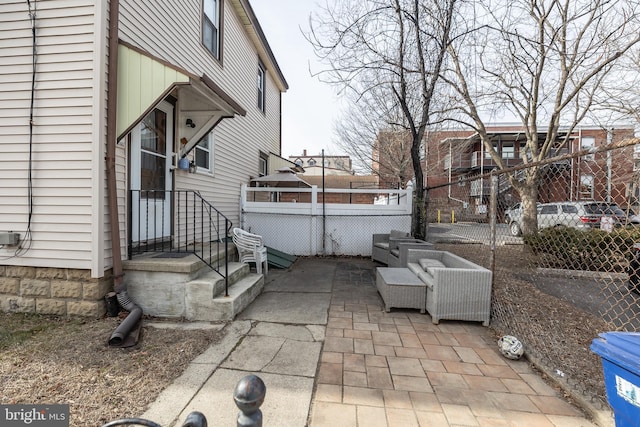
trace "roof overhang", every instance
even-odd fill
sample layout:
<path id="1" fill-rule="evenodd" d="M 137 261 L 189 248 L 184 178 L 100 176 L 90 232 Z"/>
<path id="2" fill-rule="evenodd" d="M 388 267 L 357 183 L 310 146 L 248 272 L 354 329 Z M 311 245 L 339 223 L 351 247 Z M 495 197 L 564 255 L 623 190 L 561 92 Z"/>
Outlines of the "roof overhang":
<path id="1" fill-rule="evenodd" d="M 176 109 L 176 139 L 181 141 L 180 156 L 185 156 L 208 133 L 224 118 L 246 115 L 246 111 L 210 78 L 206 75 L 199 77 L 180 68 L 168 63 L 124 42 L 119 43 L 118 83 L 118 99 L 117 134 L 119 140 L 134 128 L 159 102 L 170 96 L 175 99 Z M 190 118 L 190 125 L 185 124 Z"/>
<path id="2" fill-rule="evenodd" d="M 509 142 L 519 142 L 526 141 L 526 134 L 522 131 L 515 131 L 511 130 L 505 131 L 492 131 L 490 130 L 486 132 L 490 140 L 494 141 Z M 477 131 L 467 137 L 449 137 L 445 138 L 440 141 L 440 145 L 450 145 L 458 149 L 462 149 L 481 141 L 481 137 Z M 567 131 L 560 130 L 557 135 L 557 139 L 560 140 L 565 138 L 569 135 Z M 538 139 L 542 141 L 546 138 L 546 132 L 538 132 Z"/>
<path id="3" fill-rule="evenodd" d="M 248 0 L 230 0 L 231 3 L 239 17 L 242 24 L 257 50 L 258 55 L 265 66 L 274 79 L 276 85 L 281 92 L 285 92 L 289 87 L 270 47 L 267 41 L 266 37 Z"/>

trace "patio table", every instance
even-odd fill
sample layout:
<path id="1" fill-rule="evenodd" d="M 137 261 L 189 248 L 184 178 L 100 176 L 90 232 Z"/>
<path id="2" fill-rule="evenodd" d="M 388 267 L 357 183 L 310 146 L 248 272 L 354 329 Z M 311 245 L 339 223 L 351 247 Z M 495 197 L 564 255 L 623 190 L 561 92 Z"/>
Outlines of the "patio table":
<path id="1" fill-rule="evenodd" d="M 407 268 L 379 267 L 376 270 L 376 286 L 385 304 L 385 311 L 389 312 L 391 307 L 398 308 L 409 308 L 420 309 L 420 313 L 425 313 L 426 307 L 426 284 Z"/>

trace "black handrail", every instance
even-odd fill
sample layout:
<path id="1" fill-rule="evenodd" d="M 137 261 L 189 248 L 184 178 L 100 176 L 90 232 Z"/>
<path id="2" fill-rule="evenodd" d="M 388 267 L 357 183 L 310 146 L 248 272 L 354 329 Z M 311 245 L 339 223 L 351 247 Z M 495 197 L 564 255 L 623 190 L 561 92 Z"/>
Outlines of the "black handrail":
<path id="1" fill-rule="evenodd" d="M 149 252 L 190 253 L 196 256 L 225 280 L 225 296 L 228 296 L 228 242 L 233 223 L 195 190 L 186 190 L 165 191 L 160 190 L 129 190 L 129 224 L 128 255 L 130 260 L 135 255 Z M 224 273 L 222 269 L 219 254 L 224 243 Z"/>

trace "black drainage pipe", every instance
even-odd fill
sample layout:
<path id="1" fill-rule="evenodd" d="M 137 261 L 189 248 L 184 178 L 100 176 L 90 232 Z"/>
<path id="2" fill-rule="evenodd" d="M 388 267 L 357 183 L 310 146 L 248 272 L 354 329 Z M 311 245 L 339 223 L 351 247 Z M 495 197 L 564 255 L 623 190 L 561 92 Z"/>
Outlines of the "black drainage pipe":
<path id="1" fill-rule="evenodd" d="M 112 334 L 109 340 L 109 346 L 116 347 L 121 347 L 134 345 L 136 343 L 134 342 L 130 344 L 126 342 L 126 338 L 128 337 L 132 330 L 139 326 L 142 316 L 142 309 L 130 300 L 125 290 L 117 294 L 118 302 L 122 308 L 129 311 L 129 315 L 124 319 Z M 137 341 L 137 338 L 133 341 Z"/>

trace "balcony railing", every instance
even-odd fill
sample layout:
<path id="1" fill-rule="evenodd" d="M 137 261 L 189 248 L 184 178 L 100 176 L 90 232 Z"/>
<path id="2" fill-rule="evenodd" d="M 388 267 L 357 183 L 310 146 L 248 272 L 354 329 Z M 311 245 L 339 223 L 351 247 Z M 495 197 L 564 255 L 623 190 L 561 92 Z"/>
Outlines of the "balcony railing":
<path id="1" fill-rule="evenodd" d="M 450 168 L 453 170 L 467 170 L 479 168 L 491 169 L 497 166 L 494 160 L 486 155 L 486 152 L 480 151 L 475 151 L 470 153 L 454 153 L 446 158 L 444 168 L 446 171 Z M 506 167 L 514 167 L 520 165 L 523 161 L 518 157 L 511 157 L 502 159 Z M 549 154 L 549 157 L 554 157 L 568 154 L 568 151 L 565 147 L 560 149 L 552 149 Z M 552 164 L 557 165 L 570 165 L 570 160 L 560 160 Z"/>

